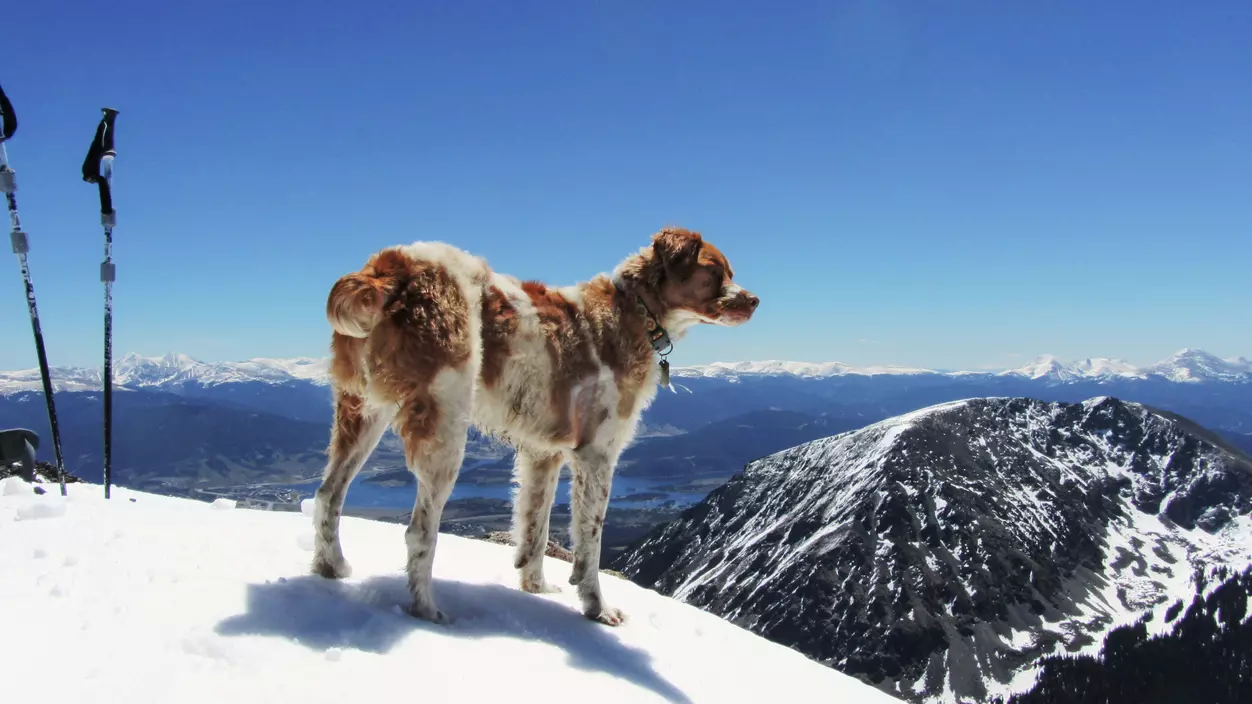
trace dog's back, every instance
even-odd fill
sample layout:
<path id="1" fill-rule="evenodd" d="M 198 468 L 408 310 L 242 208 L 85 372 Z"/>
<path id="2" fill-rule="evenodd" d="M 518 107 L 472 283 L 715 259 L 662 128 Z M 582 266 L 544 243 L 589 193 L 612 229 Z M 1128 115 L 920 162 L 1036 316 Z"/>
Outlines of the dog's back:
<path id="1" fill-rule="evenodd" d="M 326 302 L 326 316 L 333 330 L 331 374 L 338 388 L 347 389 L 376 404 L 394 406 L 421 395 L 442 369 L 463 369 L 474 374 L 481 347 L 481 313 L 483 289 L 491 273 L 485 261 L 452 246 L 436 242 L 423 242 L 405 246 L 390 247 L 375 253 L 361 270 L 344 276 L 334 283 Z"/>

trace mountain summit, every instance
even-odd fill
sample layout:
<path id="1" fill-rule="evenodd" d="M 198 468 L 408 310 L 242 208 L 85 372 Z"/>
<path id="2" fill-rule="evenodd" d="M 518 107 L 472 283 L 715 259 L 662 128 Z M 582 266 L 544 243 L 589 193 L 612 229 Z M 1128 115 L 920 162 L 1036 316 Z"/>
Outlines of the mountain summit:
<path id="1" fill-rule="evenodd" d="M 452 622 L 438 626 L 405 614 L 409 599 L 401 551 L 394 550 L 405 526 L 344 517 L 342 538 L 353 546 L 354 576 L 332 581 L 308 574 L 313 538 L 309 515 L 239 509 L 223 498 L 212 504 L 116 488 L 108 501 L 97 484 L 72 483 L 67 498 L 50 491 L 38 496 L 21 478 L 0 479 L 0 565 L 0 621 L 8 648 L 4 655 L 6 701 L 162 703 L 412 701 L 421 702 L 544 702 L 568 698 L 617 703 L 806 700 L 886 704 L 891 697 L 711 615 L 606 575 L 604 589 L 631 619 L 615 630 L 583 618 L 573 592 L 533 596 L 516 588 L 510 547 L 443 534 L 434 567 L 435 587 Z M 572 565 L 545 557 L 562 584 Z"/>
<path id="2" fill-rule="evenodd" d="M 1008 398 L 966 400 L 935 406 L 765 457 L 631 548 L 615 565 L 636 582 L 703 608 L 911 701 L 951 701 L 954 695 L 980 701 L 1008 685 L 1044 653 L 1088 646 L 1113 624 L 1127 622 L 1143 609 L 1190 590 L 1193 570 L 1203 565 L 1252 561 L 1252 460 L 1187 420 L 1108 397 L 1075 404 Z"/>
<path id="3" fill-rule="evenodd" d="M 1031 379 L 1047 379 L 1062 381 L 1121 378 L 1132 379 L 1136 378 L 1140 379 L 1147 378 L 1147 373 L 1122 360 L 1103 358 L 1089 358 L 1076 362 L 1068 363 L 1050 355 L 1045 355 L 1019 368 L 1002 372 L 1006 376 L 1021 376 Z"/>
<path id="4" fill-rule="evenodd" d="M 1160 376 L 1176 382 L 1229 381 L 1244 379 L 1252 375 L 1252 363 L 1241 357 L 1225 360 L 1199 349 L 1188 348 L 1145 369 L 1148 373 Z"/>

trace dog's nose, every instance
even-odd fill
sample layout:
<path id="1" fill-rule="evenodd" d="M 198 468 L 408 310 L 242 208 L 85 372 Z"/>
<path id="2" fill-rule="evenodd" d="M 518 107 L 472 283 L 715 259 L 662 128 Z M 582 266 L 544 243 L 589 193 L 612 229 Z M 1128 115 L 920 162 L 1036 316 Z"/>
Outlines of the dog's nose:
<path id="1" fill-rule="evenodd" d="M 759 298 L 755 295 L 751 294 L 747 294 L 747 302 L 750 308 L 754 310 L 758 307 L 759 303 Z"/>

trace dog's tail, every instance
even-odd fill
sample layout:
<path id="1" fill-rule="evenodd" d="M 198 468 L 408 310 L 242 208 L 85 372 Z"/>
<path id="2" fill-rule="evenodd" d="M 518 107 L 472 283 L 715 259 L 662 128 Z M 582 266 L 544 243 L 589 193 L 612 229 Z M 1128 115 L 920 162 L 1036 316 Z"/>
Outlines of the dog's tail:
<path id="1" fill-rule="evenodd" d="M 394 288 L 394 280 L 381 279 L 362 272 L 356 272 L 341 277 L 333 286 L 328 297 L 326 308 L 327 319 L 334 331 L 342 335 L 359 338 L 366 338 L 380 319 L 384 302 Z"/>
<path id="2" fill-rule="evenodd" d="M 384 252 L 375 256 L 360 271 L 341 276 L 332 287 L 326 303 L 326 317 L 333 330 L 342 335 L 358 338 L 366 338 L 382 318 L 383 309 L 389 299 L 406 283 L 404 274 L 408 268 L 390 260 L 404 257 L 398 252 Z"/>

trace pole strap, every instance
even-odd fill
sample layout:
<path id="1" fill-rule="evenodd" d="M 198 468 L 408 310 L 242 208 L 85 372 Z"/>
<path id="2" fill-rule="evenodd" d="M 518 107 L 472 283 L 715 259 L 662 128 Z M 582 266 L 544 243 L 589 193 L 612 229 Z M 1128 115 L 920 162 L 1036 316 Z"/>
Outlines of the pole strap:
<path id="1" fill-rule="evenodd" d="M 99 188 L 101 211 L 106 226 L 112 226 L 111 218 L 113 211 L 109 178 L 112 159 L 117 155 L 114 149 L 113 124 L 118 111 L 110 108 L 102 108 L 104 115 L 99 122 L 91 145 L 82 165 L 82 177 L 85 182 L 98 184 Z"/>

